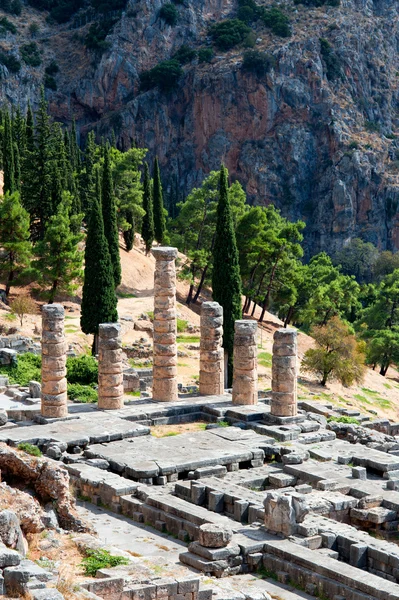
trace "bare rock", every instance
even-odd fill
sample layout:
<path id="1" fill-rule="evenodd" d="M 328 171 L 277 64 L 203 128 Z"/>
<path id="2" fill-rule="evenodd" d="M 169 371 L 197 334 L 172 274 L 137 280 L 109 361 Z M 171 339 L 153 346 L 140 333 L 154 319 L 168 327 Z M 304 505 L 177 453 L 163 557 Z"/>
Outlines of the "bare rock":
<path id="1" fill-rule="evenodd" d="M 134 322 L 134 328 L 136 331 L 140 331 L 153 332 L 153 323 L 149 321 L 142 319 Z"/>
<path id="2" fill-rule="evenodd" d="M 232 531 L 228 527 L 224 525 L 220 525 L 216 524 L 207 523 L 200 526 L 199 531 L 199 544 L 206 547 L 213 548 L 219 548 L 224 547 L 228 545 L 232 538 Z"/>

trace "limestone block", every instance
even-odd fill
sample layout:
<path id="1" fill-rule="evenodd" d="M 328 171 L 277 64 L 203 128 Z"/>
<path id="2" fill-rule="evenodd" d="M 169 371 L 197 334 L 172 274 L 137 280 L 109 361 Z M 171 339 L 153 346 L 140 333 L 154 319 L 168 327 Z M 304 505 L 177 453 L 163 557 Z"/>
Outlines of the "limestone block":
<path id="1" fill-rule="evenodd" d="M 163 345 L 174 344 L 176 340 L 176 333 L 174 332 L 163 333 L 157 332 L 154 331 L 153 339 L 155 343 Z"/>
<path id="2" fill-rule="evenodd" d="M 124 377 L 123 372 L 119 372 L 121 373 L 112 374 L 108 373 L 99 373 L 98 378 L 98 384 L 101 386 L 107 387 L 111 387 L 119 386 L 123 383 L 123 379 Z"/>
<path id="3" fill-rule="evenodd" d="M 223 326 L 223 309 L 217 302 L 204 302 L 201 306 L 201 315 L 200 356 L 200 373 L 199 388 L 200 394 L 207 395 L 219 395 L 224 393 L 224 351 L 222 347 Z"/>
<path id="4" fill-rule="evenodd" d="M 66 373 L 66 354 L 68 347 L 64 337 L 64 309 L 62 305 L 58 304 L 52 304 L 42 306 L 42 373 L 41 396 L 41 414 L 46 417 L 51 418 L 65 417 L 68 413 L 67 406 L 67 382 L 65 377 Z"/>
<path id="5" fill-rule="evenodd" d="M 274 335 L 272 366 L 272 391 L 271 414 L 277 416 L 295 416 L 297 411 L 297 330 L 283 328 L 276 331 Z"/>
<path id="6" fill-rule="evenodd" d="M 178 401 L 178 393 L 177 378 L 165 379 L 161 379 L 153 378 L 153 398 L 157 400 L 164 401 Z"/>
<path id="7" fill-rule="evenodd" d="M 224 547 L 228 545 L 232 538 L 232 530 L 225 525 L 214 524 L 210 523 L 205 523 L 199 527 L 199 544 L 207 548 L 219 548 Z"/>
<path id="8" fill-rule="evenodd" d="M 98 408 L 104 410 L 118 410 L 124 407 L 124 403 L 123 396 L 115 396 L 117 397 L 107 396 L 106 399 L 102 398 L 100 402 L 100 395 L 99 397 Z M 106 403 L 106 405 L 103 404 Z"/>
<path id="9" fill-rule="evenodd" d="M 42 390 L 43 394 L 57 395 L 62 393 L 66 393 L 67 389 L 67 382 L 66 378 L 61 378 L 63 379 L 51 381 L 51 380 L 44 381 L 42 385 Z"/>
<path id="10" fill-rule="evenodd" d="M 68 393 L 64 392 L 57 394 L 44 394 L 42 389 L 42 402 L 49 406 L 61 406 L 67 403 L 67 394 Z M 43 386 L 44 384 L 46 382 L 43 382 Z"/>
<path id="11" fill-rule="evenodd" d="M 65 356 L 68 349 L 68 346 L 66 342 L 60 342 L 58 343 L 50 344 L 46 343 L 42 343 L 42 355 L 44 356 L 61 357 Z"/>
<path id="12" fill-rule="evenodd" d="M 99 325 L 98 383 L 98 408 L 105 410 L 119 409 L 123 406 L 123 396 L 124 392 L 121 342 L 121 325 L 118 323 L 106 323 Z"/>
<path id="13" fill-rule="evenodd" d="M 67 405 L 56 406 L 44 405 L 46 406 L 42 406 L 41 413 L 43 417 L 48 418 L 63 418 L 67 416 L 68 414 L 68 410 Z"/>
<path id="14" fill-rule="evenodd" d="M 176 364 L 176 359 L 174 355 L 167 356 L 163 355 L 155 355 L 153 361 L 153 365 L 157 367 L 168 367 L 175 366 Z"/>

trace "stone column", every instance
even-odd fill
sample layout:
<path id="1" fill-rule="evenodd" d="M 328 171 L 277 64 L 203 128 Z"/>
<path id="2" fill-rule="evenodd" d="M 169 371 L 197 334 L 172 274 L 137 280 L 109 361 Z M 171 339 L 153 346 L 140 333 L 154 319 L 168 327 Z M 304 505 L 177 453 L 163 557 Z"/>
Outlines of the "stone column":
<path id="1" fill-rule="evenodd" d="M 178 397 L 177 374 L 176 316 L 176 283 L 175 260 L 177 256 L 177 249 L 170 247 L 156 247 L 151 250 L 156 260 L 154 280 L 154 312 L 153 353 L 153 385 L 152 396 L 155 401 L 176 401 Z"/>
<path id="2" fill-rule="evenodd" d="M 257 322 L 252 320 L 237 320 L 235 324 L 234 351 L 234 364 L 233 379 L 232 400 L 234 405 L 253 405 L 258 403 L 257 384 L 257 345 L 256 340 L 257 326 Z"/>
<path id="3" fill-rule="evenodd" d="M 224 392 L 224 351 L 222 347 L 223 331 L 223 308 L 216 302 L 203 302 L 201 306 L 200 352 L 200 364 L 199 393 L 203 395 L 222 395 Z"/>
<path id="4" fill-rule="evenodd" d="M 123 398 L 124 394 L 123 380 L 121 328 L 120 323 L 108 323 L 99 325 L 98 352 L 98 408 L 105 410 L 118 409 L 123 408 L 124 404 Z"/>
<path id="5" fill-rule="evenodd" d="M 59 418 L 66 417 L 68 413 L 67 400 L 66 359 L 67 346 L 64 335 L 64 307 L 60 304 L 49 304 L 42 307 L 42 376 L 41 399 L 41 413 L 43 417 L 50 418 Z"/>
<path id="6" fill-rule="evenodd" d="M 272 390 L 271 415 L 282 417 L 291 417 L 297 415 L 297 330 L 286 328 L 288 329 L 281 328 L 275 332 L 274 337 L 272 364 Z"/>

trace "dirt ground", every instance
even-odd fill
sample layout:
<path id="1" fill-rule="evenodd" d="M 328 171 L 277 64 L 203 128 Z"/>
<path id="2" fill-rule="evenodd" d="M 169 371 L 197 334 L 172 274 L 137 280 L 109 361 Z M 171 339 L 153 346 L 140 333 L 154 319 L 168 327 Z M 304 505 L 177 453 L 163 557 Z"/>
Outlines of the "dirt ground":
<path id="1" fill-rule="evenodd" d="M 302 372 L 299 381 L 299 397 L 332 402 L 342 407 L 353 407 L 394 420 L 399 420 L 398 398 L 399 394 L 399 376 L 397 370 L 389 369 L 387 377 L 383 377 L 368 368 L 363 384 L 346 388 L 337 382 L 329 383 L 324 387 L 320 386 L 314 378 Z M 151 334 L 134 330 L 134 322 L 144 315 L 153 311 L 153 279 L 155 259 L 145 254 L 143 245 L 137 237 L 134 249 L 128 253 L 121 247 L 122 283 L 118 290 L 118 310 L 121 323 L 123 344 L 129 346 L 142 338 L 148 343 L 152 343 Z M 185 332 L 178 334 L 178 360 L 179 382 L 188 385 L 197 383 L 199 372 L 199 336 L 198 329 L 193 332 Z M 266 313 L 265 322 L 258 328 L 258 364 L 259 388 L 263 390 L 271 389 L 271 357 L 273 333 L 283 323 L 271 313 Z M 67 340 L 77 353 L 90 351 L 92 338 L 80 331 L 80 292 L 73 300 L 62 301 L 66 309 L 65 330 Z M 40 340 L 41 321 L 39 311 L 41 302 L 37 302 L 38 314 L 25 316 L 22 328 L 18 320 L 10 320 L 10 311 L 0 307 L 0 323 L 8 327 L 15 327 L 18 333 Z M 196 329 L 200 325 L 199 306 L 187 307 L 184 302 L 188 291 L 188 282 L 177 280 L 177 312 L 178 318 L 186 321 Z M 313 344 L 313 338 L 299 332 L 299 359 Z M 33 286 L 25 288 L 13 288 L 11 296 L 28 293 Z M 183 264 L 184 256 L 180 254 L 177 263 Z M 255 316 L 259 317 L 260 309 L 256 310 Z"/>

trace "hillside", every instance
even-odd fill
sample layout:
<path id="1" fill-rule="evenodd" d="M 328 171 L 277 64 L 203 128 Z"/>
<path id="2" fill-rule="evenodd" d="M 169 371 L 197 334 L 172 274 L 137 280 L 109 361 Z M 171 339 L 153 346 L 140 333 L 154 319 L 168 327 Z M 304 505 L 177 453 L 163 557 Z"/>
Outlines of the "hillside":
<path id="1" fill-rule="evenodd" d="M 153 311 L 153 286 L 154 260 L 152 256 L 146 256 L 140 243 L 137 238 L 135 248 L 129 253 L 121 249 L 122 275 L 122 283 L 118 290 L 118 309 L 122 330 L 123 346 L 131 349 L 136 342 L 149 344 L 148 359 L 130 359 L 135 367 L 151 365 L 151 333 L 134 329 L 134 323 L 142 317 Z M 399 420 L 399 410 L 397 404 L 399 376 L 395 369 L 390 368 L 387 377 L 382 377 L 375 371 L 368 369 L 363 384 L 347 388 L 338 383 L 328 383 L 326 387 L 319 386 L 315 378 L 301 372 L 299 379 L 299 399 L 321 400 L 323 403 L 330 402 L 344 408 L 356 407 L 365 413 L 369 412 L 395 421 Z M 187 291 L 187 283 L 178 280 L 177 291 L 178 300 L 177 309 L 178 318 L 188 323 L 189 329 L 179 334 L 178 343 L 179 356 L 178 361 L 179 382 L 188 385 L 197 383 L 199 371 L 199 306 L 193 306 L 193 310 L 184 304 Z M 273 333 L 283 323 L 271 313 L 266 313 L 265 321 L 258 329 L 258 362 L 259 390 L 269 390 L 271 385 L 271 358 Z M 74 301 L 65 301 L 66 313 L 65 329 L 67 340 L 77 353 L 90 351 L 92 339 L 80 331 L 80 299 L 79 294 Z M 11 322 L 7 316 L 9 311 L 0 308 L 0 326 L 16 326 L 17 332 L 40 340 L 41 319 L 39 315 L 27 315 L 22 329 L 17 321 Z M 298 340 L 299 360 L 306 350 L 313 345 L 313 339 L 300 331 Z M 22 294 L 28 292 L 26 288 L 14 288 L 12 296 L 16 293 Z"/>
<path id="2" fill-rule="evenodd" d="M 57 119 L 69 123 L 75 117 L 82 142 L 88 130 L 95 128 L 99 136 L 113 129 L 122 148 L 134 143 L 148 148 L 150 157 L 159 156 L 166 190 L 181 197 L 224 160 L 232 177 L 241 180 L 252 203 L 274 203 L 291 219 L 303 218 L 307 223 L 305 234 L 308 254 L 327 248 L 331 253 L 351 237 L 360 236 L 383 249 L 399 250 L 397 213 L 399 196 L 398 149 L 396 134 L 398 119 L 398 38 L 399 6 L 395 0 L 342 0 L 340 6 L 313 7 L 287 0 L 278 4 L 289 20 L 292 36 L 280 38 L 258 20 L 251 23 L 251 45 L 272 57 L 269 72 L 261 75 L 243 70 L 243 44 L 222 53 L 208 36 L 209 26 L 237 15 L 237 0 L 187 0 L 176 2 L 177 20 L 173 27 L 160 17 L 161 0 L 129 0 L 124 9 L 104 15 L 82 8 L 65 23 L 46 22 L 47 13 L 23 4 L 21 16 L 6 15 L 17 31 L 3 31 L 0 43 L 2 56 L 11 54 L 22 63 L 18 73 L 1 66 L 0 96 L 8 102 L 26 107 L 27 99 L 35 102 L 44 79 L 54 89 L 46 88 L 52 113 Z M 213 47 L 215 53 L 210 63 L 194 59 L 184 65 L 176 88 L 164 93 L 159 88 L 140 90 L 139 74 L 174 56 L 183 43 L 195 51 Z M 41 65 L 30 67 L 22 57 L 24 45 L 35 42 Z M 55 64 L 59 70 L 46 77 L 45 68 Z M 259 1 L 267 10 L 273 3 L 269 0 Z"/>

